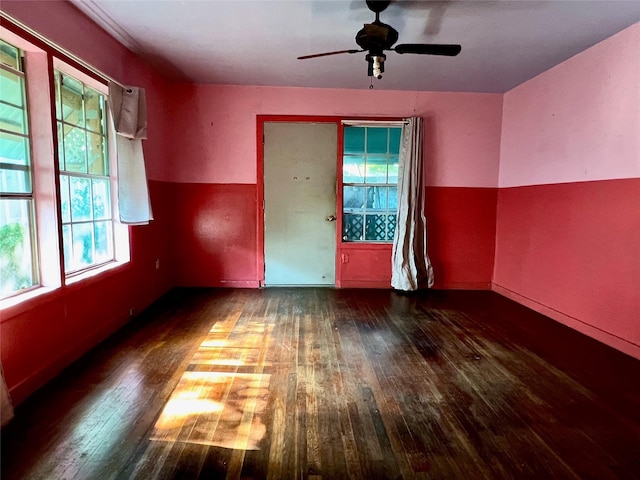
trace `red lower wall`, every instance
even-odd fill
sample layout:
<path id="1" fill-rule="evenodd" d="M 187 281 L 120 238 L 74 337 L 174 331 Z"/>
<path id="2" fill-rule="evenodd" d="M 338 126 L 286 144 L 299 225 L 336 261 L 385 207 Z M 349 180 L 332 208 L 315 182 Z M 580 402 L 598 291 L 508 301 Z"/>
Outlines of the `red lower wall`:
<path id="1" fill-rule="evenodd" d="M 171 235 L 174 281 L 178 286 L 224 286 L 257 287 L 261 276 L 258 270 L 257 191 L 255 185 L 235 184 L 197 184 L 173 183 L 173 226 Z M 496 189 L 482 188 L 427 187 L 427 213 L 429 225 L 429 252 L 436 275 L 436 288 L 490 289 L 495 240 Z M 338 244 L 338 286 L 345 288 L 353 287 L 390 288 L 391 264 L 391 245 L 378 245 Z"/>
<path id="2" fill-rule="evenodd" d="M 494 276 L 494 289 L 551 317 L 631 355 L 640 358 L 640 178 L 630 179 L 531 186 L 499 189 L 498 194 L 496 258 Z"/>
<path id="3" fill-rule="evenodd" d="M 435 281 L 434 288 L 449 289 L 490 289 L 494 262 L 497 190 L 493 188 L 435 187 L 427 187 L 426 192 L 426 211 L 428 226 L 428 252 L 434 269 Z"/>
<path id="4" fill-rule="evenodd" d="M 174 284 L 178 286 L 208 286 L 257 287 L 259 278 L 257 270 L 257 185 L 239 184 L 209 184 L 175 183 L 173 187 L 173 219 L 171 237 L 174 279 Z"/>
<path id="5" fill-rule="evenodd" d="M 171 184 L 150 181 L 150 193 L 156 219 L 150 225 L 131 227 L 131 263 L 94 277 L 54 290 L 35 299 L 3 310 L 0 322 L 0 352 L 6 380 L 14 405 L 18 404 L 68 365 L 129 320 L 129 309 L 134 308 L 134 314 L 141 311 L 171 288 L 170 271 L 165 261 L 170 257 L 167 241 Z M 160 269 L 156 269 L 156 259 L 160 259 Z"/>

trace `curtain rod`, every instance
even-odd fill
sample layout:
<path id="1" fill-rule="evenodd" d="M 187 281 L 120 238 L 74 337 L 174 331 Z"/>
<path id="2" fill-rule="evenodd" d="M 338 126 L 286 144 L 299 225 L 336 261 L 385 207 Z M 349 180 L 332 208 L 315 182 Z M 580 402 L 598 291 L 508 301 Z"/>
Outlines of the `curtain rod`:
<path id="1" fill-rule="evenodd" d="M 391 120 L 387 121 L 383 120 L 378 121 L 374 120 L 343 120 L 340 122 L 344 125 L 353 126 L 376 126 L 380 127 L 393 126 L 400 126 L 408 124 L 408 122 L 403 120 Z"/>
<path id="2" fill-rule="evenodd" d="M 92 73 L 105 81 L 114 83 L 125 89 L 128 89 L 128 87 L 107 74 L 91 65 L 63 47 L 52 41 L 23 23 L 19 20 L 3 11 L 0 11 L 0 17 L 32 36 L 53 50 L 54 52 L 65 56 Z"/>

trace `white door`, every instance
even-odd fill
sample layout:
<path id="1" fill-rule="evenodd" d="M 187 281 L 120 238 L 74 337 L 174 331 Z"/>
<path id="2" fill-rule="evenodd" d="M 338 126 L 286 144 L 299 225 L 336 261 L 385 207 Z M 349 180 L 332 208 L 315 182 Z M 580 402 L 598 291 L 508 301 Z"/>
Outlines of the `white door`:
<path id="1" fill-rule="evenodd" d="M 264 214 L 265 286 L 294 286 L 335 285 L 336 194 L 337 124 L 265 122 L 264 127 Z"/>

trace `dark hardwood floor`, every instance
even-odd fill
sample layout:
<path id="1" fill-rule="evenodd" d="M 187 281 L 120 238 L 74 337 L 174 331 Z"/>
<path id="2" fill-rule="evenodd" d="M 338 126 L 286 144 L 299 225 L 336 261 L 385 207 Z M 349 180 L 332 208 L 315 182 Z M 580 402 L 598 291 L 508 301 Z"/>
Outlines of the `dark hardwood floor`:
<path id="1" fill-rule="evenodd" d="M 640 362 L 613 350 L 491 292 L 431 292 L 411 295 L 375 290 L 305 289 L 224 290 L 176 289 L 112 337 L 95 348 L 17 408 L 16 417 L 2 432 L 2 479 L 166 479 L 227 478 L 376 479 L 447 478 L 480 479 L 640 478 Z"/>

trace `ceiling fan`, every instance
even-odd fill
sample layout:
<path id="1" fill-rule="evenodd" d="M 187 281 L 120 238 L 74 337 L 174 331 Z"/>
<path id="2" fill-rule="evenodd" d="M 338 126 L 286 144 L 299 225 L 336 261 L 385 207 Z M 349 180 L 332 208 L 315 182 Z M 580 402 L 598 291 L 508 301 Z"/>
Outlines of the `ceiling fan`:
<path id="1" fill-rule="evenodd" d="M 373 23 L 367 24 L 356 34 L 355 40 L 360 49 L 351 49 L 308 55 L 297 57 L 301 60 L 347 53 L 351 54 L 363 52 L 368 52 L 365 58 L 368 64 L 368 76 L 381 79 L 386 58 L 384 51 L 394 51 L 399 54 L 415 54 L 449 56 L 455 56 L 459 54 L 462 46 L 454 44 L 400 44 L 393 47 L 398 39 L 398 32 L 392 27 L 380 21 L 380 15 L 390 4 L 392 0 L 366 0 L 367 7 L 376 15 Z"/>

